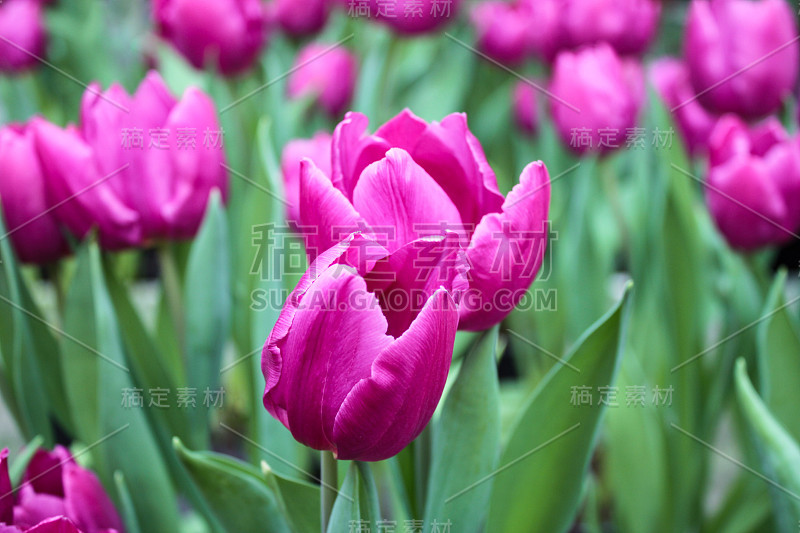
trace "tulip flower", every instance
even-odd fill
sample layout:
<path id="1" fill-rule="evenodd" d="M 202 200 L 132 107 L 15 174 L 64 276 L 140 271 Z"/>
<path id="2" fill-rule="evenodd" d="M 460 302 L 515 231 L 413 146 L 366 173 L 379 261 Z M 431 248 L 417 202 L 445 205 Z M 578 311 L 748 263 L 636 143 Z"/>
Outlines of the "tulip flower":
<path id="1" fill-rule="evenodd" d="M 236 74 L 249 68 L 257 58 L 266 42 L 267 32 L 267 17 L 265 8 L 261 0 L 153 0 L 153 14 L 160 35 L 169 42 L 197 68 L 202 68 L 211 65 L 225 75 Z"/>
<path id="2" fill-rule="evenodd" d="M 531 84 L 524 82 L 518 82 L 515 86 L 513 92 L 513 109 L 515 121 L 519 128 L 524 132 L 531 135 L 535 134 L 538 129 L 538 115 L 536 89 Z"/>
<path id="3" fill-rule="evenodd" d="M 51 452 L 40 449 L 35 452 L 26 469 L 22 483 L 13 494 L 8 472 L 8 448 L 0 452 L 0 532 L 9 533 L 124 533 L 123 524 L 115 508 L 95 474 L 79 466 L 66 448 L 58 446 Z"/>
<path id="4" fill-rule="evenodd" d="M 471 20 L 476 32 L 477 48 L 490 57 L 502 63 L 513 64 L 522 62 L 530 52 L 530 38 L 531 28 L 535 23 L 531 11 L 524 2 L 509 2 L 494 0 L 479 3 L 471 13 Z"/>
<path id="5" fill-rule="evenodd" d="M 282 154 L 281 165 L 287 203 L 287 219 L 291 222 L 296 222 L 299 218 L 300 192 L 300 170 L 302 160 L 308 158 L 327 175 L 331 175 L 331 150 L 332 136 L 326 132 L 319 132 L 311 139 L 299 139 L 291 141 L 285 146 Z"/>
<path id="6" fill-rule="evenodd" d="M 181 239 L 194 237 L 202 220 L 209 195 L 214 188 L 225 194 L 227 183 L 219 126 L 212 100 L 196 88 L 189 88 L 178 102 L 174 99 L 158 74 L 150 72 L 132 98 L 116 83 L 103 93 L 97 84 L 92 84 L 83 95 L 80 127 L 71 126 L 61 129 L 40 119 L 33 122 L 41 162 L 52 189 L 56 215 L 78 238 L 82 237 L 93 227 L 97 227 L 101 245 L 110 249 L 138 246 L 158 239 Z"/>
<path id="7" fill-rule="evenodd" d="M 667 110 L 671 111 L 683 140 L 690 155 L 696 156 L 706 152 L 709 138 L 714 127 L 719 117 L 705 109 L 699 102 L 691 85 L 685 64 L 680 60 L 669 58 L 664 58 L 651 65 L 650 76 L 654 87 L 663 100 Z"/>
<path id="8" fill-rule="evenodd" d="M 578 0 L 564 3 L 564 9 L 560 12 L 567 46 L 573 49 L 592 44 L 607 43 L 620 55 L 640 55 L 644 53 L 656 35 L 660 14 L 660 2 L 653 0 Z"/>
<path id="9" fill-rule="evenodd" d="M 35 66 L 44 55 L 46 43 L 41 2 L 37 0 L 6 0 L 0 4 L 0 67 L 0 71 L 7 72 L 17 72 Z"/>
<path id="10" fill-rule="evenodd" d="M 41 264 L 54 261 L 69 253 L 69 248 L 48 201 L 48 185 L 42 172 L 36 151 L 32 129 L 26 125 L 10 125 L 0 129 L 0 201 L 5 220 L 6 231 L 21 262 Z"/>
<path id="11" fill-rule="evenodd" d="M 486 159 L 479 142 L 469 130 L 465 114 L 452 114 L 440 122 L 427 123 L 406 110 L 370 135 L 366 133 L 368 119 L 359 113 L 349 113 L 336 129 L 332 141 L 331 174 L 327 175 L 310 160 L 301 166 L 299 222 L 304 231 L 309 262 L 353 231 L 361 231 L 371 236 L 392 252 L 419 238 L 450 232 L 457 234 L 470 266 L 468 277 L 469 287 L 460 304 L 460 329 L 481 330 L 501 321 L 522 299 L 541 266 L 548 236 L 549 176 L 542 162 L 532 163 L 523 170 L 520 181 L 505 199 L 499 192 L 496 178 Z"/>
<path id="12" fill-rule="evenodd" d="M 457 14 L 461 0 L 370 0 L 369 7 L 371 17 L 378 19 L 400 34 L 412 35 L 431 32 L 447 24 L 454 19 Z"/>
<path id="13" fill-rule="evenodd" d="M 609 45 L 602 44 L 572 52 L 563 52 L 557 57 L 549 89 L 551 94 L 550 107 L 557 131 L 569 148 L 578 153 L 595 151 L 605 153 L 621 147 L 630 134 L 630 129 L 635 127 L 644 96 L 644 80 L 640 65 L 633 60 L 621 60 Z"/>
<path id="14" fill-rule="evenodd" d="M 263 400 L 267 410 L 291 431 L 296 440 L 316 449 L 332 451 L 337 458 L 376 462 L 395 455 L 420 434 L 432 416 L 443 391 L 451 361 L 458 320 L 457 291 L 464 286 L 460 275 L 456 235 L 410 242 L 391 253 L 375 242 L 359 234 L 353 234 L 319 255 L 289 297 L 262 352 L 262 370 L 267 381 Z M 419 301 L 421 305 L 404 305 L 399 310 L 394 302 L 398 294 Z M 327 179 L 308 161 L 304 165 L 321 180 Z"/>
<path id="15" fill-rule="evenodd" d="M 307 97 L 315 98 L 323 109 L 330 115 L 334 117 L 339 117 L 349 105 L 354 92 L 358 68 L 355 56 L 343 47 L 332 47 L 313 43 L 308 45 L 299 52 L 292 72 L 288 81 L 288 96 L 293 99 Z"/>
<path id="16" fill-rule="evenodd" d="M 317 34 L 325 25 L 329 17 L 331 0 L 308 0 L 301 2 L 294 0 L 275 0 L 272 5 L 272 15 L 282 30 L 290 35 L 299 37 Z"/>
<path id="17" fill-rule="evenodd" d="M 685 55 L 693 87 L 704 107 L 718 113 L 735 113 L 750 121 L 778 111 L 784 98 L 790 95 L 798 76 L 798 61 L 800 57 L 800 45 L 797 41 L 798 33 L 795 15 L 788 3 L 782 0 L 693 0 L 689 11 L 684 46 Z"/>
<path id="18" fill-rule="evenodd" d="M 741 120 L 732 115 L 725 115 L 719 122 L 712 135 L 709 150 L 709 169 L 706 184 L 707 201 L 713 218 L 720 231 L 732 247 L 744 250 L 751 250 L 788 241 L 800 230 L 800 144 L 797 138 L 789 138 L 776 119 L 772 118 L 762 125 L 749 130 Z"/>

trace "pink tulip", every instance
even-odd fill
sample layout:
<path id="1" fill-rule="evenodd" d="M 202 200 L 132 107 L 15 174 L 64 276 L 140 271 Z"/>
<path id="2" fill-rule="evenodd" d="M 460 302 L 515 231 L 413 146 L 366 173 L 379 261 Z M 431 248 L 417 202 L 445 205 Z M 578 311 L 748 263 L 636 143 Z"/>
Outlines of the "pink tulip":
<path id="1" fill-rule="evenodd" d="M 456 17 L 461 0 L 370 0 L 369 7 L 370 16 L 379 20 L 401 34 L 412 35 L 431 32 L 449 23 Z"/>
<path id="2" fill-rule="evenodd" d="M 641 55 L 646 51 L 656 34 L 660 15 L 660 2 L 653 0 L 572 0 L 564 3 L 564 10 L 560 13 L 567 45 L 574 49 L 587 45 L 607 43 L 620 55 Z"/>
<path id="3" fill-rule="evenodd" d="M 0 71 L 9 72 L 18 72 L 35 66 L 45 54 L 46 41 L 41 2 L 37 0 L 6 0 L 0 4 L 0 61 Z"/>
<path id="4" fill-rule="evenodd" d="M 267 410 L 291 431 L 297 440 L 313 448 L 332 451 L 338 459 L 379 461 L 397 454 L 420 433 L 431 418 L 441 396 L 449 370 L 459 315 L 455 298 L 463 282 L 459 279 L 458 243 L 455 235 L 407 243 L 391 253 L 367 237 L 353 234 L 319 255 L 288 299 L 262 352 L 262 368 L 266 381 L 264 404 Z M 419 301 L 398 311 L 394 301 L 399 294 Z M 328 180 L 309 161 L 303 165 L 320 180 Z"/>
<path id="5" fill-rule="evenodd" d="M 536 22 L 532 15 L 532 10 L 523 2 L 509 2 L 497 0 L 493 0 L 479 3 L 472 11 L 471 20 L 476 32 L 477 48 L 493 59 L 502 63 L 513 64 L 519 63 L 526 59 L 530 51 L 530 35 Z"/>
<path id="6" fill-rule="evenodd" d="M 319 132 L 311 139 L 299 139 L 291 141 L 286 145 L 283 151 L 281 164 L 287 203 L 287 219 L 291 222 L 297 222 L 299 218 L 300 192 L 300 170 L 302 160 L 307 158 L 314 162 L 319 169 L 327 175 L 331 175 L 331 150 L 332 136 L 326 132 Z"/>
<path id="7" fill-rule="evenodd" d="M 267 31 L 267 18 L 265 8 L 261 0 L 153 0 L 153 13 L 160 35 L 169 42 L 179 51 L 198 69 L 211 65 L 222 73 L 228 75 L 238 73 L 249 68 L 258 57 L 266 41 Z"/>
<path id="8" fill-rule="evenodd" d="M 80 127 L 59 128 L 42 120 L 34 121 L 38 151 L 52 190 L 54 203 L 61 204 L 55 214 L 76 236 L 82 237 L 93 227 L 97 227 L 101 244 L 109 250 L 137 246 L 159 239 L 181 239 L 194 237 L 202 220 L 209 195 L 214 188 L 226 192 L 227 184 L 220 130 L 213 103 L 209 97 L 195 88 L 189 88 L 178 102 L 174 99 L 158 74 L 151 71 L 132 98 L 116 83 L 103 93 L 95 83 L 85 92 L 82 104 Z"/>
<path id="9" fill-rule="evenodd" d="M 35 148 L 33 132 L 28 126 L 11 125 L 0 129 L 0 199 L 6 224 L 6 234 L 10 239 L 21 262 L 42 264 L 54 261 L 69 253 L 69 247 L 50 208 L 47 195 L 48 184 L 45 180 Z"/>
<path id="10" fill-rule="evenodd" d="M 663 58 L 653 64 L 650 71 L 650 77 L 655 88 L 663 100 L 667 110 L 671 111 L 679 131 L 690 155 L 695 156 L 705 153 L 711 133 L 719 117 L 705 109 L 699 102 L 689 81 L 688 72 L 683 61 L 670 58 Z"/>
<path id="11" fill-rule="evenodd" d="M 304 231 L 310 261 L 354 231 L 362 231 L 393 252 L 419 238 L 451 232 L 458 235 L 471 269 L 468 275 L 469 288 L 460 305 L 460 329 L 481 330 L 501 321 L 522 299 L 541 266 L 548 236 L 549 176 L 542 162 L 530 164 L 522 174 L 519 182 L 505 199 L 499 192 L 496 178 L 486 159 L 479 142 L 468 129 L 465 114 L 452 114 L 440 122 L 427 123 L 406 110 L 381 127 L 372 135 L 367 134 L 368 119 L 359 113 L 349 113 L 336 129 L 332 141 L 331 174 L 326 174 L 310 161 L 301 168 L 299 222 Z"/>
<path id="12" fill-rule="evenodd" d="M 800 140 L 789 138 L 777 120 L 772 118 L 760 126 L 750 129 L 734 115 L 725 115 L 719 122 L 713 132 L 709 149 L 709 166 L 706 195 L 710 211 L 719 229 L 732 247 L 744 250 L 751 250 L 789 241 L 800 229 Z"/>
<path id="13" fill-rule="evenodd" d="M 301 2 L 294 0 L 275 0 L 272 5 L 273 16 L 283 31 L 294 36 L 306 36 L 318 33 L 325 25 L 329 16 L 331 5 L 331 0 L 308 0 Z"/>
<path id="14" fill-rule="evenodd" d="M 549 88 L 551 95 L 549 100 L 551 112 L 557 131 L 566 145 L 577 153 L 595 152 L 606 153 L 623 146 L 636 124 L 644 96 L 644 80 L 640 65 L 635 60 L 621 60 L 609 45 L 604 44 L 582 49 L 577 52 L 561 52 L 557 58 Z"/>
<path id="15" fill-rule="evenodd" d="M 798 33 L 795 15 L 787 2 L 779 0 L 693 0 L 689 13 L 685 38 L 685 54 L 692 84 L 702 104 L 709 109 L 718 113 L 735 113 L 747 119 L 756 119 L 777 111 L 785 97 L 789 96 L 798 78 L 798 61 L 800 57 L 800 45 L 797 41 Z"/>
<path id="16" fill-rule="evenodd" d="M 115 508 L 95 474 L 79 466 L 65 448 L 57 446 L 52 453 L 41 449 L 35 453 L 27 467 L 22 483 L 13 494 L 8 472 L 8 448 L 0 452 L 0 533 L 123 533 L 125 529 Z"/>
<path id="17" fill-rule="evenodd" d="M 513 110 L 515 121 L 519 128 L 524 132 L 530 135 L 535 134 L 538 130 L 538 116 L 537 91 L 535 87 L 528 83 L 520 81 L 515 86 L 513 92 Z"/>
<path id="18" fill-rule="evenodd" d="M 324 110 L 333 117 L 339 117 L 349 105 L 354 92 L 358 68 L 357 61 L 354 55 L 344 48 L 339 46 L 334 48 L 321 44 L 313 43 L 308 45 L 300 51 L 295 62 L 294 68 L 288 82 L 288 93 L 290 98 L 314 97 Z"/>

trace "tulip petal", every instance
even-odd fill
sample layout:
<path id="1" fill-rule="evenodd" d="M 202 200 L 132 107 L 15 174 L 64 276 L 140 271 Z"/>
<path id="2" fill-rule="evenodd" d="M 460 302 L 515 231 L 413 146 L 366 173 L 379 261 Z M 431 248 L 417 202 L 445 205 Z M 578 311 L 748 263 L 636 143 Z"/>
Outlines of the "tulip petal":
<path id="1" fill-rule="evenodd" d="M 63 517 L 56 517 L 54 518 L 50 518 L 39 523 L 33 527 L 27 530 L 27 533 L 83 533 L 74 523 L 67 518 Z"/>
<path id="2" fill-rule="evenodd" d="M 13 520 L 13 511 L 14 499 L 13 488 L 10 480 L 8 468 L 8 458 L 9 452 L 8 448 L 4 448 L 0 453 L 0 523 L 10 524 Z"/>
<path id="3" fill-rule="evenodd" d="M 113 504 L 96 475 L 91 471 L 84 469 L 73 462 L 64 465 L 63 480 L 65 496 L 64 503 L 66 515 L 85 532 L 97 531 L 103 529 L 110 529 L 123 530 L 123 524 Z"/>
<path id="4" fill-rule="evenodd" d="M 355 385 L 342 404 L 336 417 L 333 434 L 337 449 L 337 458 L 370 461 L 384 460 L 398 453 L 424 429 L 434 412 L 443 391 L 450 365 L 458 319 L 456 304 L 447 290 L 441 289 L 432 295 L 425 307 L 406 332 L 382 351 L 372 365 L 370 374 Z"/>
<path id="5" fill-rule="evenodd" d="M 65 495 L 62 476 L 63 464 L 72 460 L 71 456 L 67 450 L 61 446 L 57 446 L 52 453 L 42 449 L 38 449 L 33 455 L 26 468 L 24 478 L 24 482 L 29 483 L 37 493 L 46 494 L 61 497 Z"/>
<path id="6" fill-rule="evenodd" d="M 351 199 L 354 189 L 362 171 L 370 164 L 383 158 L 386 152 L 391 146 L 382 139 L 366 134 L 369 121 L 365 115 L 354 112 L 350 112 L 345 115 L 344 120 L 338 124 L 334 132 L 332 148 L 332 171 L 331 180 L 334 186 L 342 192 L 347 199 Z"/>
<path id="7" fill-rule="evenodd" d="M 470 283 L 470 291 L 460 306 L 461 321 L 459 325 L 460 329 L 479 331 L 485 329 L 499 322 L 510 313 L 524 295 L 536 276 L 542 263 L 548 239 L 548 213 L 550 201 L 550 179 L 546 168 L 542 162 L 530 163 L 523 171 L 519 183 L 511 190 L 502 208 L 502 213 L 486 215 L 475 231 L 467 253 L 470 269 L 467 275 Z"/>
<path id="8" fill-rule="evenodd" d="M 367 167 L 362 174 L 353 193 L 353 205 L 370 226 L 372 233 L 392 251 L 426 234 L 440 234 L 446 229 L 463 235 L 464 231 L 458 211 L 441 187 L 413 160 L 405 150 L 394 148 L 388 151 L 385 158 Z"/>
<path id="9" fill-rule="evenodd" d="M 291 222 L 297 222 L 299 218 L 300 194 L 300 172 L 302 159 L 308 158 L 317 166 L 324 175 L 331 177 L 331 155 L 332 137 L 329 133 L 320 131 L 311 139 L 301 139 L 290 141 L 285 147 L 282 154 L 281 165 L 287 203 L 287 219 Z"/>
<path id="10" fill-rule="evenodd" d="M 14 511 L 14 524 L 25 529 L 33 526 L 49 518 L 56 516 L 66 516 L 66 511 L 63 498 L 47 494 L 42 494 L 36 493 L 30 485 L 22 485 L 19 490 L 19 502 Z"/>

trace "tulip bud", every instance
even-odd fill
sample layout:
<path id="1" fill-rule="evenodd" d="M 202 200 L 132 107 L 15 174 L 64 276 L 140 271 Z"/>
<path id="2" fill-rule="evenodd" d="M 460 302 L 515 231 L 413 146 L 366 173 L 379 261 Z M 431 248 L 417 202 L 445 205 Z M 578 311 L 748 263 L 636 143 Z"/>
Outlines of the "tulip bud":
<path id="1" fill-rule="evenodd" d="M 695 156 L 705 153 L 711 133 L 718 120 L 718 116 L 706 110 L 699 102 L 690 83 L 686 66 L 682 61 L 670 58 L 664 58 L 654 63 L 651 68 L 650 75 L 653 84 L 668 110 L 671 111 L 689 154 Z"/>
<path id="2" fill-rule="evenodd" d="M 48 198 L 48 185 L 43 174 L 35 148 L 33 131 L 27 126 L 9 125 L 0 130 L 0 197 L 7 233 L 2 238 L 9 237 L 21 262 L 41 264 L 54 261 L 69 253 L 69 248 L 53 213 Z"/>
<path id="3" fill-rule="evenodd" d="M 800 230 L 800 145 L 797 138 L 790 139 L 775 118 L 758 127 L 748 130 L 746 125 L 733 115 L 722 117 L 714 130 L 709 145 L 709 166 L 706 191 L 708 206 L 717 226 L 732 247 L 744 250 L 751 250 L 788 241 Z"/>
<path id="4" fill-rule="evenodd" d="M 326 112 L 333 117 L 339 117 L 348 107 L 352 98 L 355 87 L 358 66 L 355 56 L 346 49 L 340 46 L 333 48 L 329 46 L 314 43 L 308 45 L 299 52 L 296 61 L 288 82 L 288 96 L 293 99 L 308 97 L 313 97 Z"/>
<path id="5" fill-rule="evenodd" d="M 534 135 L 538 129 L 538 114 L 536 88 L 526 82 L 521 81 L 516 84 L 513 91 L 513 110 L 516 123 L 521 130 L 530 135 Z"/>
<path id="6" fill-rule="evenodd" d="M 577 153 L 595 152 L 606 153 L 622 146 L 630 133 L 630 129 L 636 127 L 639 111 L 644 98 L 643 77 L 640 65 L 633 60 L 621 60 L 610 46 L 602 44 L 572 52 L 562 52 L 557 57 L 550 86 L 550 109 L 556 128 L 564 143 Z"/>
<path id="7" fill-rule="evenodd" d="M 756 119 L 777 111 L 780 107 L 783 99 L 790 94 L 797 80 L 800 45 L 797 41 L 798 33 L 795 16 L 788 3 L 781 0 L 693 0 L 688 17 L 684 48 L 691 81 L 695 91 L 705 107 L 717 113 L 735 113 L 746 119 Z"/>
<path id="8" fill-rule="evenodd" d="M 169 42 L 197 68 L 201 69 L 210 65 L 225 75 L 235 74 L 247 69 L 254 63 L 266 41 L 266 12 L 261 0 L 153 0 L 153 11 L 160 35 Z"/>
<path id="9" fill-rule="evenodd" d="M 384 23 L 400 34 L 412 35 L 431 32 L 447 24 L 456 17 L 461 0 L 370 0 L 370 15 Z"/>
<path id="10" fill-rule="evenodd" d="M 58 446 L 51 452 L 40 449 L 35 452 L 26 469 L 22 483 L 15 494 L 11 493 L 11 485 L 8 474 L 7 449 L 0 452 L 0 520 L 0 527 L 4 523 L 6 527 L 2 532 L 67 533 L 124 533 L 123 524 L 115 508 L 95 474 L 79 466 L 66 448 Z"/>
<path id="11" fill-rule="evenodd" d="M 529 46 L 531 27 L 535 22 L 527 5 L 521 2 L 512 3 L 494 0 L 479 3 L 472 12 L 471 20 L 477 34 L 476 39 L 478 49 L 490 57 L 502 63 L 514 64 L 523 61 L 529 53 Z"/>
<path id="12" fill-rule="evenodd" d="M 283 31 L 293 36 L 306 36 L 318 33 L 325 25 L 329 16 L 331 0 L 308 0 L 301 2 L 294 0 L 277 0 L 272 4 L 273 16 Z"/>
<path id="13" fill-rule="evenodd" d="M 565 3 L 561 18 L 568 47 L 575 49 L 585 45 L 607 43 L 620 55 L 640 55 L 644 53 L 656 34 L 660 13 L 660 2 L 653 0 L 579 0 Z"/>
<path id="14" fill-rule="evenodd" d="M 44 55 L 46 43 L 41 4 L 40 0 L 6 0 L 0 4 L 0 34 L 3 38 L 0 42 L 0 71 L 9 72 L 18 72 L 35 66 Z"/>
<path id="15" fill-rule="evenodd" d="M 331 175 L 331 150 L 332 136 L 326 132 L 319 132 L 311 139 L 299 139 L 290 141 L 285 147 L 282 154 L 281 166 L 287 203 L 287 219 L 291 222 L 297 222 L 299 218 L 300 192 L 300 174 L 301 162 L 305 159 L 309 159 L 326 175 Z"/>

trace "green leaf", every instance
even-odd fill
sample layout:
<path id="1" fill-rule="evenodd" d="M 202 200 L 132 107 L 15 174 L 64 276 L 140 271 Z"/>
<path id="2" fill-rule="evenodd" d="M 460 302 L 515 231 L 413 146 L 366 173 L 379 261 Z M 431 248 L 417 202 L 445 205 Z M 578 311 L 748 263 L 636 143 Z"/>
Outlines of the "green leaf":
<path id="1" fill-rule="evenodd" d="M 572 406 L 571 396 L 576 387 L 590 387 L 594 396 L 598 387 L 613 385 L 621 354 L 626 323 L 630 290 L 629 284 L 620 303 L 585 334 L 572 352 L 539 383 L 523 408 L 504 452 L 495 476 L 488 521 L 492 530 L 507 533 L 549 532 L 556 533 L 567 531 L 577 511 L 584 484 L 584 479 L 595 444 L 601 417 L 605 409 L 594 401 L 592 406 Z"/>
<path id="2" fill-rule="evenodd" d="M 295 533 L 316 533 L 320 531 L 320 486 L 283 476 L 275 472 L 266 461 L 261 461 L 261 468 L 267 484 L 276 495 L 283 514 L 287 519 Z"/>
<path id="3" fill-rule="evenodd" d="M 496 468 L 499 457 L 500 425 L 499 388 L 496 366 L 496 349 L 499 329 L 495 327 L 486 334 L 482 340 L 465 359 L 455 382 L 447 396 L 440 416 L 433 426 L 431 469 L 429 477 L 425 513 L 425 524 L 432 524 L 434 519 L 441 523 L 451 519 L 453 529 L 459 531 L 482 531 L 492 486 L 490 480 L 464 492 L 471 484 L 490 474 Z"/>
<path id="4" fill-rule="evenodd" d="M 174 531 L 177 527 L 177 501 L 154 435 L 141 408 L 121 405 L 123 394 L 135 386 L 124 353 L 116 317 L 106 287 L 98 249 L 95 243 L 87 243 L 78 251 L 76 271 L 67 295 L 65 307 L 65 329 L 71 336 L 62 338 L 62 369 L 67 378 L 66 391 L 70 409 L 74 417 L 76 438 L 88 446 L 96 446 L 92 452 L 102 480 L 110 487 L 113 471 L 120 470 L 125 474 L 127 482 L 137 489 L 131 493 L 140 526 L 146 531 L 167 530 Z"/>
<path id="5" fill-rule="evenodd" d="M 746 364 L 743 359 L 739 359 L 736 364 L 735 377 L 738 402 L 741 407 L 746 421 L 753 436 L 758 443 L 768 475 L 758 474 L 770 487 L 774 503 L 774 514 L 778 522 L 786 532 L 795 531 L 800 519 L 800 447 L 770 411 L 755 391 L 747 375 Z"/>
<path id="6" fill-rule="evenodd" d="M 761 395 L 774 416 L 799 443 L 800 441 L 800 417 L 796 414 L 800 402 L 800 337 L 794 318 L 789 311 L 790 307 L 785 300 L 784 295 L 786 272 L 782 271 L 777 277 L 767 300 L 763 316 L 768 317 L 758 325 L 757 340 L 760 386 Z"/>
<path id="7" fill-rule="evenodd" d="M 343 484 L 339 492 L 332 511 L 326 533 L 350 533 L 355 525 L 361 524 L 371 528 L 381 519 L 376 486 L 368 463 L 353 461 L 348 470 Z"/>
<path id="8" fill-rule="evenodd" d="M 184 447 L 180 440 L 175 438 L 173 444 L 181 460 L 189 472 L 195 484 L 199 488 L 216 518 L 226 531 L 232 531 L 244 533 L 258 533 L 287 532 L 292 531 L 280 511 L 277 497 L 265 481 L 258 468 L 225 455 L 212 452 L 193 452 Z"/>
<path id="9" fill-rule="evenodd" d="M 117 493 L 117 500 L 119 503 L 119 510 L 125 524 L 127 533 L 140 533 L 140 529 L 129 487 L 127 485 L 124 474 L 120 471 L 115 471 L 113 475 L 114 483 Z"/>

